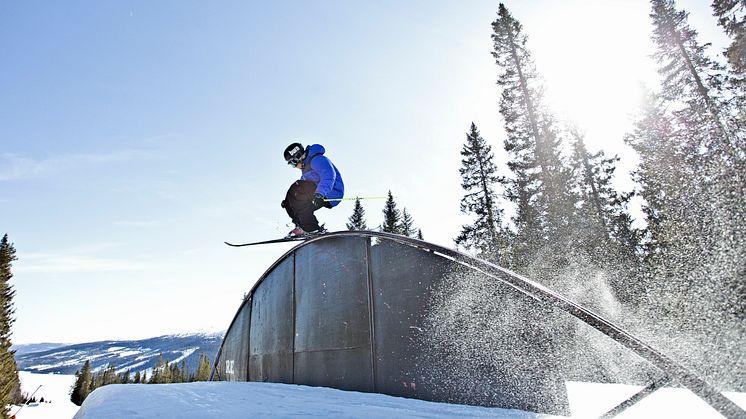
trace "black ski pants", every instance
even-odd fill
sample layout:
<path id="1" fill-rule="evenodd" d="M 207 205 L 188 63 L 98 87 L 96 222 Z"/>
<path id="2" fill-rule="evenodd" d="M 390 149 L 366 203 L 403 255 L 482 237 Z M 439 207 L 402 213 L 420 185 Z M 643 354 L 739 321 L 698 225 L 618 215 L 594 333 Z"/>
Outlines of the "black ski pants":
<path id="1" fill-rule="evenodd" d="M 314 182 L 299 180 L 292 184 L 287 192 L 286 197 L 281 205 L 287 212 L 294 224 L 306 231 L 314 231 L 319 229 L 319 224 L 314 212 L 321 207 L 314 206 L 312 202 L 317 186 Z"/>

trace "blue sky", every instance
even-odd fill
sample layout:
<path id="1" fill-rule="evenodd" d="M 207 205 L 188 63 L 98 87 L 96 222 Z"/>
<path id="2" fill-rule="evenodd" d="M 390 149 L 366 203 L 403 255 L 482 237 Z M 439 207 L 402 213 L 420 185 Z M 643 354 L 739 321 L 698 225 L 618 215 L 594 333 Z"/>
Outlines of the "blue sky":
<path id="1" fill-rule="evenodd" d="M 14 342 L 78 342 L 102 339 L 147 337 L 165 333 L 225 329 L 252 283 L 289 246 L 231 249 L 221 242 L 276 238 L 291 229 L 279 202 L 299 172 L 285 166 L 281 153 L 291 141 L 323 144 L 345 178 L 348 196 L 382 195 L 392 189 L 400 208 L 406 207 L 429 241 L 450 246 L 466 218 L 460 214 L 459 152 L 471 121 L 475 122 L 503 164 L 501 121 L 498 112 L 497 69 L 491 56 L 490 23 L 495 19 L 498 1 L 299 1 L 272 2 L 234 1 L 201 2 L 193 1 L 8 1 L 0 3 L 0 153 L 0 233 L 8 233 L 18 252 L 14 278 L 16 315 Z M 548 97 L 559 113 L 569 115 L 588 131 L 590 146 L 625 153 L 621 140 L 635 106 L 638 83 L 651 81 L 648 5 L 646 1 L 531 1 L 505 4 L 523 24 L 540 73 L 547 79 Z M 679 4 L 691 12 L 690 24 L 700 31 L 700 41 L 723 42 L 706 2 L 688 0 Z M 332 231 L 342 229 L 353 208 L 350 202 L 317 213 Z M 365 202 L 369 226 L 380 225 L 383 201 Z M 573 68 L 560 53 L 564 51 L 578 61 Z"/>

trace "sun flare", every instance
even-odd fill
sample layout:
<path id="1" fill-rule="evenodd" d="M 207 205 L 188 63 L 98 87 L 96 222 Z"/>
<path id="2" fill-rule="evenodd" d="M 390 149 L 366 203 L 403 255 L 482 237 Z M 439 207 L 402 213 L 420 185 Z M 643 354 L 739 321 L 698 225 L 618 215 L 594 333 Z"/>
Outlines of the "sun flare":
<path id="1" fill-rule="evenodd" d="M 641 11 L 622 3 L 606 2 L 597 5 L 590 2 L 576 2 L 570 7 L 562 7 L 552 11 L 551 17 L 543 21 L 541 35 L 529 40 L 530 44 L 536 43 L 545 54 L 535 56 L 538 71 L 545 79 L 547 103 L 561 118 L 575 124 L 586 133 L 586 142 L 591 149 L 613 148 L 618 145 L 629 126 L 630 119 L 640 104 L 644 85 L 650 85 L 655 77 L 654 63 L 650 57 L 652 50 L 647 27 L 631 28 L 625 24 L 629 17 Z M 600 21 L 592 17 L 600 14 L 614 16 L 614 19 Z"/>

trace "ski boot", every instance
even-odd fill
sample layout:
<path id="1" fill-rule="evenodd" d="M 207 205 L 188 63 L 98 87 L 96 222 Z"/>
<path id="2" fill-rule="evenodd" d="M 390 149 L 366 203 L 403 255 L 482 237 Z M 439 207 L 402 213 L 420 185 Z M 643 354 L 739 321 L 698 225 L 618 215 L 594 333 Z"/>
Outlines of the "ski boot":
<path id="1" fill-rule="evenodd" d="M 311 238 L 313 237 L 317 237 L 326 233 L 327 233 L 327 231 L 324 226 L 325 225 L 321 225 L 318 229 L 310 231 L 304 233 L 305 237 Z"/>
<path id="2" fill-rule="evenodd" d="M 287 234 L 285 238 L 289 239 L 294 238 L 298 238 L 305 237 L 306 232 L 299 227 L 296 226 L 296 227 Z"/>

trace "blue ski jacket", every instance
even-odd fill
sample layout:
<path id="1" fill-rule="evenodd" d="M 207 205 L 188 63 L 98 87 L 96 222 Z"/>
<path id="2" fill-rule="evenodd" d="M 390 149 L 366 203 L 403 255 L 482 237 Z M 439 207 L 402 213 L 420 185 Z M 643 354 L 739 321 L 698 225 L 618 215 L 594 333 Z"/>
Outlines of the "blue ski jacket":
<path id="1" fill-rule="evenodd" d="M 324 154 L 326 149 L 321 145 L 314 144 L 307 147 L 306 152 L 306 157 L 303 163 L 303 169 L 301 180 L 310 181 L 317 185 L 316 192 L 328 199 L 339 199 L 344 197 L 344 184 L 340 172 Z M 329 201 L 329 204 L 333 207 L 338 205 L 341 201 Z"/>

